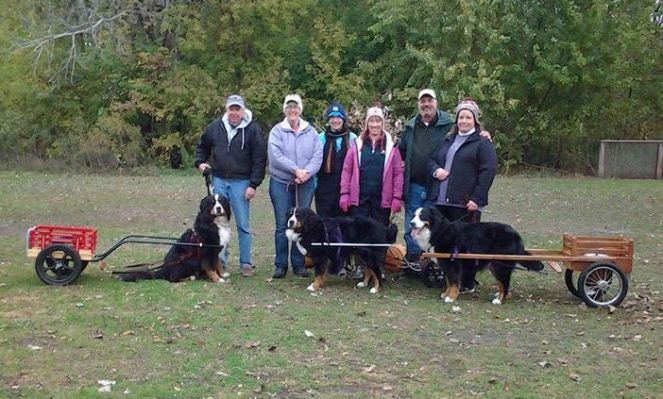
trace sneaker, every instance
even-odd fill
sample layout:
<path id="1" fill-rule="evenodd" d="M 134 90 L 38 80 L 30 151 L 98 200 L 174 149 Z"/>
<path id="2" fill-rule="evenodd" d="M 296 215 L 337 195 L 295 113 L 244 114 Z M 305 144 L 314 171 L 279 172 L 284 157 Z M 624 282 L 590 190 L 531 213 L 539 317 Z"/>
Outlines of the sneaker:
<path id="1" fill-rule="evenodd" d="M 228 279 L 230 276 L 230 274 L 227 269 L 225 265 L 226 264 L 221 263 L 221 273 L 220 277 L 224 279 Z"/>
<path id="2" fill-rule="evenodd" d="M 272 276 L 273 279 L 279 279 L 284 278 L 287 272 L 287 269 L 279 267 L 277 267 L 274 272 Z"/>
<path id="3" fill-rule="evenodd" d="M 251 277 L 253 274 L 252 265 L 248 264 L 241 266 L 241 275 L 244 277 Z"/>
<path id="4" fill-rule="evenodd" d="M 299 270 L 294 272 L 297 276 L 304 278 L 306 278 L 310 277 L 310 273 L 304 268 L 303 268 Z"/>
<path id="5" fill-rule="evenodd" d="M 474 286 L 472 287 L 461 286 L 459 292 L 459 294 L 466 294 L 473 293 L 476 291 Z"/>
<path id="6" fill-rule="evenodd" d="M 413 263 L 417 263 L 420 261 L 422 253 L 408 253 L 405 258 L 406 258 L 407 261 Z"/>

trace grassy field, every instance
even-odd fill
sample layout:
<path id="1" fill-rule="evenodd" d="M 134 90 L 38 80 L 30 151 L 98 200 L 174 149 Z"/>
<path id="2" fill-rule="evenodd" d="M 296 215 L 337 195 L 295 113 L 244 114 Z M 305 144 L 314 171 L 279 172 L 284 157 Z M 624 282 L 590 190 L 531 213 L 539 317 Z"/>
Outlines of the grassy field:
<path id="1" fill-rule="evenodd" d="M 147 177 L 46 174 L 0 171 L 0 396 L 4 398 L 95 398 L 99 397 L 210 398 L 442 398 L 465 397 L 510 398 L 656 398 L 663 396 L 663 206 L 663 185 L 660 181 L 604 180 L 588 178 L 498 177 L 491 192 L 491 203 L 483 219 L 510 223 L 524 235 L 528 247 L 559 248 L 562 233 L 622 234 L 636 239 L 636 253 L 628 296 L 618 310 L 589 309 L 565 289 L 563 276 L 548 269 L 547 275 L 514 272 L 511 295 L 501 307 L 488 301 L 495 288 L 489 274 L 480 275 L 478 293 L 460 297 L 457 312 L 439 299 L 440 292 L 410 278 L 393 275 L 377 296 L 354 287 L 351 281 L 333 277 L 321 293 L 313 295 L 304 290 L 310 281 L 292 276 L 271 282 L 273 251 L 273 217 L 266 186 L 261 186 L 252 208 L 256 275 L 242 279 L 234 257 L 231 281 L 217 285 L 200 281 L 172 284 L 161 281 L 123 283 L 113 280 L 108 271 L 136 262 L 157 261 L 165 252 L 164 247 L 124 246 L 109 257 L 105 272 L 92 263 L 74 285 L 66 287 L 45 286 L 35 278 L 33 261 L 25 256 L 25 229 L 37 223 L 95 226 L 99 232 L 98 251 L 107 249 L 124 234 L 137 233 L 177 236 L 191 224 L 205 190 L 202 178 L 192 172 L 159 172 Z M 99 393 L 100 380 L 116 381 L 109 393 Z M 235 235 L 231 254 L 237 256 Z"/>

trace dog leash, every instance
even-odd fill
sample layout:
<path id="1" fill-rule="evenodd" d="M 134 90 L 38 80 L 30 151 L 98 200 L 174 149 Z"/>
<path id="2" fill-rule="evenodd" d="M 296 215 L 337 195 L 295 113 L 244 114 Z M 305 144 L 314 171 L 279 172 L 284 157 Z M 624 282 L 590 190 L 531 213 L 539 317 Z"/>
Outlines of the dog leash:
<path id="1" fill-rule="evenodd" d="M 211 180 L 211 174 L 212 170 L 211 168 L 207 168 L 203 171 L 203 175 L 205 179 L 207 190 L 208 195 L 212 195 L 213 193 L 213 188 Z"/>

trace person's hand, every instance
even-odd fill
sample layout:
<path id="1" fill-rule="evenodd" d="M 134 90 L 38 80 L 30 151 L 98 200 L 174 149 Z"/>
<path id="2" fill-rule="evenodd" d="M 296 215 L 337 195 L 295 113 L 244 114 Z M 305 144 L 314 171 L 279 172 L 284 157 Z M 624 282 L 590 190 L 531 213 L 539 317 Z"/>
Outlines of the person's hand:
<path id="1" fill-rule="evenodd" d="M 339 202 L 339 206 L 341 210 L 345 213 L 347 213 L 349 208 L 350 203 L 349 196 L 348 194 L 344 194 L 340 196 Z"/>
<path id="2" fill-rule="evenodd" d="M 250 200 L 253 198 L 254 198 L 256 190 L 255 189 L 251 187 L 247 187 L 246 191 L 245 192 L 245 198 L 246 200 Z"/>
<path id="3" fill-rule="evenodd" d="M 449 172 L 446 170 L 442 168 L 439 168 L 434 172 L 433 177 L 441 181 L 445 180 L 449 175 Z"/>
<path id="4" fill-rule="evenodd" d="M 394 198 L 391 203 L 391 214 L 393 215 L 399 213 L 401 209 L 401 200 Z"/>
<path id="5" fill-rule="evenodd" d="M 295 182 L 298 184 L 302 184 L 306 182 L 309 178 L 309 175 L 307 170 L 303 169 L 296 169 L 295 172 L 295 177 L 296 175 Z"/>
<path id="6" fill-rule="evenodd" d="M 466 205 L 466 209 L 471 212 L 477 211 L 479 207 L 478 206 L 474 201 L 470 200 L 469 200 Z"/>
<path id="7" fill-rule="evenodd" d="M 492 138 L 490 132 L 487 130 L 483 130 L 480 132 L 480 136 L 486 138 L 490 141 L 492 142 Z"/>
<path id="8" fill-rule="evenodd" d="M 211 166 L 209 164 L 205 163 L 200 163 L 198 167 L 199 171 L 204 174 L 205 173 L 207 169 L 211 169 Z"/>

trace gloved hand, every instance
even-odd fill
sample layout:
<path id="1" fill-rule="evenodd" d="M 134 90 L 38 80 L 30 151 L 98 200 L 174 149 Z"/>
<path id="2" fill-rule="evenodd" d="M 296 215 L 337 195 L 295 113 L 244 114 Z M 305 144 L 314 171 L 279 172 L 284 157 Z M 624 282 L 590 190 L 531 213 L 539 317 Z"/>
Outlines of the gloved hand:
<path id="1" fill-rule="evenodd" d="M 401 200 L 400 200 L 393 198 L 391 204 L 391 214 L 393 215 L 399 213 L 401 209 Z"/>
<path id="2" fill-rule="evenodd" d="M 339 206 L 344 213 L 347 213 L 349 208 L 350 204 L 349 194 L 342 194 L 340 197 L 339 202 Z"/>

